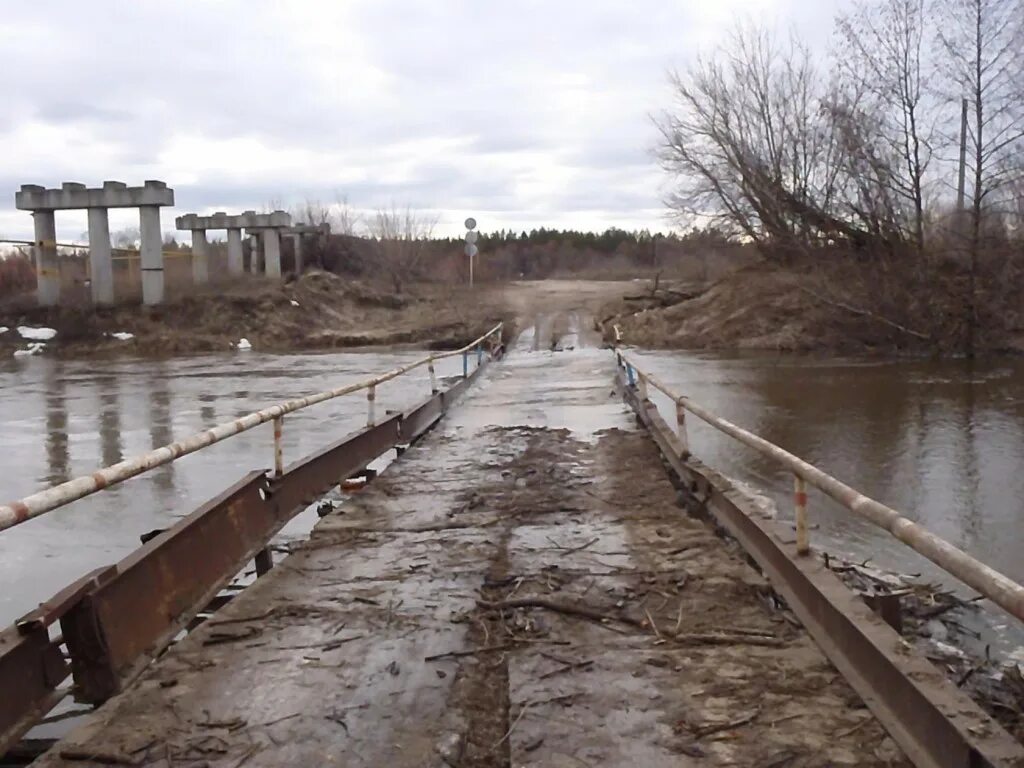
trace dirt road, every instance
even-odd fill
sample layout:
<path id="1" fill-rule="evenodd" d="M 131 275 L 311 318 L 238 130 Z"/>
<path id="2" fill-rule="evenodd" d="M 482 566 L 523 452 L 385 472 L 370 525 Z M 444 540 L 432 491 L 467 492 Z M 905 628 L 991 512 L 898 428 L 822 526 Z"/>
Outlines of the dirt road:
<path id="1" fill-rule="evenodd" d="M 368 487 L 324 517 L 308 542 L 171 650 L 128 691 L 114 699 L 40 762 L 45 766 L 86 766 L 112 762 L 154 766 L 390 765 L 394 768 L 524 766 L 758 766 L 906 765 L 899 751 L 802 629 L 774 601 L 766 583 L 735 548 L 680 510 L 655 448 L 611 389 L 613 359 L 597 346 L 586 311 L 574 311 L 526 329 L 506 361 L 496 366 L 444 421 Z M 537 309 L 534 292 L 522 304 L 524 315 Z"/>

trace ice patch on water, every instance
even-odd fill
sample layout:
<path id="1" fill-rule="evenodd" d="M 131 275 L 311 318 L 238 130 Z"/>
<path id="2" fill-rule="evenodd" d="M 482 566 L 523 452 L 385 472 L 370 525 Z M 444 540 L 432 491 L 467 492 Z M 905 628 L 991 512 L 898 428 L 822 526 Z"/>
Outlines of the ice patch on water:
<path id="1" fill-rule="evenodd" d="M 8 333 L 9 329 L 7 326 L 0 326 L 0 334 Z"/>
<path id="2" fill-rule="evenodd" d="M 37 355 L 42 353 L 46 346 L 44 342 L 35 342 L 30 344 L 24 349 L 16 350 L 13 354 L 14 357 L 20 357 Z"/>
<path id="3" fill-rule="evenodd" d="M 18 326 L 17 330 L 23 339 L 34 341 L 40 341 L 44 342 L 52 339 L 57 335 L 57 331 L 53 328 L 43 327 L 34 328 L 26 326 Z"/>

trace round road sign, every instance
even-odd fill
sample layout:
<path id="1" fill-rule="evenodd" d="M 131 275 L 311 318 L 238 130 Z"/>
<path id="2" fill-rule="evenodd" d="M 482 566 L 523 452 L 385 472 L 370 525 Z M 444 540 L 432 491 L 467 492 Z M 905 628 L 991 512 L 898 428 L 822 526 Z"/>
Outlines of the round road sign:
<path id="1" fill-rule="evenodd" d="M 477 246 L 471 243 L 467 243 L 465 247 L 465 251 L 466 255 L 470 257 L 474 257 L 478 254 L 478 250 Z"/>
<path id="2" fill-rule="evenodd" d="M 478 238 L 478 232 L 471 230 L 466 233 L 465 239 L 467 243 L 476 243 Z"/>
<path id="3" fill-rule="evenodd" d="M 471 230 L 475 229 L 477 225 L 476 218 L 470 217 L 465 220 L 465 225 L 466 229 Z"/>

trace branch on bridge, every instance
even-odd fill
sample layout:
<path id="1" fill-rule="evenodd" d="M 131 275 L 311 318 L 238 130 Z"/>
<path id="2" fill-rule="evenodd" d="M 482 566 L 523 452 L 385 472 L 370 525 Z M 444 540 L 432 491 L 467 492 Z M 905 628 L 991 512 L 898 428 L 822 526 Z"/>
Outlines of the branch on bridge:
<path id="1" fill-rule="evenodd" d="M 611 615 L 586 606 L 572 604 L 540 597 L 525 597 L 493 602 L 479 600 L 477 605 L 492 610 L 537 607 L 568 615 L 579 616 L 600 623 L 615 621 L 643 629 L 655 629 L 650 622 L 622 615 Z M 695 633 L 678 632 L 674 630 L 659 629 L 659 635 L 681 643 L 689 643 L 701 645 L 719 645 L 742 644 L 776 647 L 782 647 L 785 643 L 779 638 L 769 635 L 741 632 Z"/>

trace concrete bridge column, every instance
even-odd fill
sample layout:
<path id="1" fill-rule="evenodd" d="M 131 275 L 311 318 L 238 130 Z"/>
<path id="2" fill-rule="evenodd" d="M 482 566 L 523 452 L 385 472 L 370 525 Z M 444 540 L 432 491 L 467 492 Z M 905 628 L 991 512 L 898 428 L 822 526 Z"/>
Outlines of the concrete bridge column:
<path id="1" fill-rule="evenodd" d="M 60 279 L 56 245 L 55 215 L 52 210 L 38 210 L 33 212 L 36 269 L 37 275 L 37 296 L 39 304 L 43 306 L 53 306 L 58 304 L 60 295 Z"/>
<path id="2" fill-rule="evenodd" d="M 141 259 L 143 304 L 148 305 L 157 305 L 163 303 L 165 290 L 162 248 L 162 236 L 160 224 L 160 208 L 154 205 L 140 205 Z"/>
<path id="3" fill-rule="evenodd" d="M 192 274 L 194 284 L 199 285 L 207 284 L 209 281 L 209 244 L 206 231 L 201 229 L 192 230 Z"/>
<path id="4" fill-rule="evenodd" d="M 100 207 L 87 208 L 91 291 L 93 303 L 97 305 L 111 305 L 115 301 L 112 261 L 112 253 L 109 229 L 108 209 Z"/>
<path id="5" fill-rule="evenodd" d="M 303 236 L 299 234 L 292 235 L 294 247 L 295 271 L 296 276 L 300 276 L 303 270 L 303 255 L 302 251 L 303 241 Z"/>
<path id="6" fill-rule="evenodd" d="M 252 274 L 258 274 L 261 272 L 260 263 L 260 237 L 254 233 L 249 236 L 250 248 L 250 258 L 248 270 Z"/>
<path id="7" fill-rule="evenodd" d="M 281 266 L 280 233 L 275 227 L 262 230 L 262 235 L 265 259 L 265 273 L 268 277 L 275 278 L 281 278 Z"/>
<path id="8" fill-rule="evenodd" d="M 241 275 L 244 270 L 244 266 L 241 229 L 237 228 L 227 228 L 227 250 L 228 272 L 230 276 Z"/>

